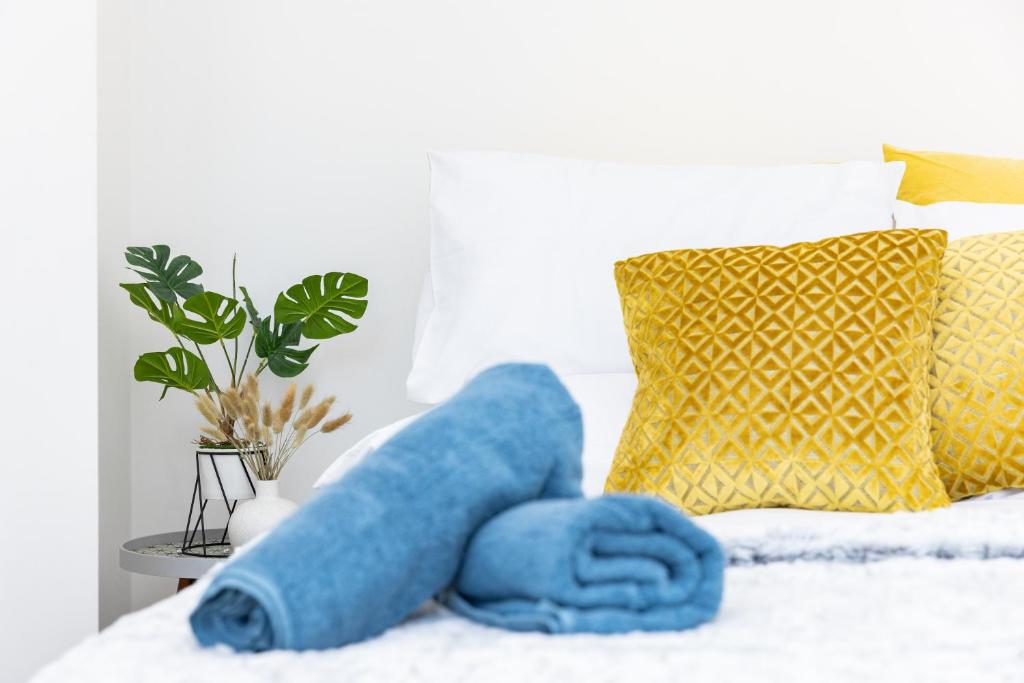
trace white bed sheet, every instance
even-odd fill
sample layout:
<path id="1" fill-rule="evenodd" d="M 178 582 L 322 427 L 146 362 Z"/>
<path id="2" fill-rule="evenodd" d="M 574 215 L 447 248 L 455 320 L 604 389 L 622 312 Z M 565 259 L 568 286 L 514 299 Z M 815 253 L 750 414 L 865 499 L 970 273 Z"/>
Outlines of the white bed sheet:
<path id="1" fill-rule="evenodd" d="M 1021 680 L 1024 674 L 1024 561 L 1015 558 L 1024 557 L 1024 495 L 971 502 L 928 513 L 881 515 L 774 510 L 742 511 L 700 518 L 699 522 L 718 536 L 735 564 L 727 570 L 723 608 L 716 620 L 690 632 L 658 634 L 548 636 L 505 632 L 473 624 L 431 604 L 405 623 L 370 641 L 326 652 L 237 655 L 223 649 L 201 650 L 192 638 L 186 620 L 206 582 L 122 620 L 85 642 L 38 674 L 37 683 L 61 681 L 166 683 L 206 680 L 249 682 L 403 681 L 409 683 L 619 681 L 822 681 L 936 681 Z"/>

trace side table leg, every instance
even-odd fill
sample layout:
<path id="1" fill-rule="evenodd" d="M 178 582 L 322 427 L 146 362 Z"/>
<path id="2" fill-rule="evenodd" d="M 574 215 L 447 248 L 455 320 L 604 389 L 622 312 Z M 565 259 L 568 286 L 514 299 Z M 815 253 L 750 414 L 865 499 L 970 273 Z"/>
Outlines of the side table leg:
<path id="1" fill-rule="evenodd" d="M 196 580 L 191 578 L 179 578 L 177 585 L 177 591 L 175 592 L 180 592 L 195 583 Z"/>

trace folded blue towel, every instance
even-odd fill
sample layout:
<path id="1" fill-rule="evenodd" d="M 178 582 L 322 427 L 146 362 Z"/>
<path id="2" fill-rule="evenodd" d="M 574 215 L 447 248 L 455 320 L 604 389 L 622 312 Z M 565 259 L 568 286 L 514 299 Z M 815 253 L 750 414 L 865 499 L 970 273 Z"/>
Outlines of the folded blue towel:
<path id="1" fill-rule="evenodd" d="M 454 588 L 445 600 L 457 613 L 489 625 L 523 631 L 619 633 L 637 630 L 661 631 L 691 628 L 711 619 L 718 610 L 722 596 L 724 560 L 718 542 L 671 506 L 655 498 L 636 496 L 607 496 L 602 498 L 527 502 L 498 515 L 475 534 L 467 550 Z"/>
<path id="2" fill-rule="evenodd" d="M 542 365 L 509 364 L 484 371 L 446 403 L 426 413 L 229 565 L 214 578 L 190 619 L 195 636 L 202 645 L 226 644 L 240 651 L 327 649 L 376 635 L 395 624 L 452 583 L 469 538 L 482 523 L 507 508 L 535 498 L 580 496 L 582 429 L 579 409 L 553 373 Z"/>

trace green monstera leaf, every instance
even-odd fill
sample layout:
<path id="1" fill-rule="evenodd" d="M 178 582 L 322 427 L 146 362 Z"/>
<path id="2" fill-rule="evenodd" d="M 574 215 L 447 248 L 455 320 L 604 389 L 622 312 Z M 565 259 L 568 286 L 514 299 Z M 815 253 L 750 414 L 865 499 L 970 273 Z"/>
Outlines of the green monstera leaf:
<path id="1" fill-rule="evenodd" d="M 367 307 L 368 282 L 366 278 L 352 273 L 331 272 L 323 276 L 317 275 L 309 276 L 279 295 L 275 304 L 274 319 L 281 324 L 301 323 L 301 334 L 310 339 L 326 339 L 354 331 L 358 327 L 344 316 L 356 319 L 361 318 Z"/>
<path id="2" fill-rule="evenodd" d="M 177 329 L 181 335 L 199 344 L 212 344 L 225 339 L 232 339 L 238 337 L 244 329 L 247 315 L 239 308 L 239 301 L 214 292 L 201 292 L 188 298 L 183 305 L 184 310 L 199 315 L 200 320 L 184 316 Z"/>
<path id="3" fill-rule="evenodd" d="M 154 297 L 150 288 L 146 283 L 123 283 L 119 285 L 129 293 L 130 299 L 133 303 L 145 310 L 151 319 L 165 326 L 173 333 L 178 334 L 180 330 L 180 325 L 184 318 L 184 314 L 176 302 L 168 302 Z"/>
<path id="4" fill-rule="evenodd" d="M 212 380 L 208 366 L 199 356 L 179 347 L 172 347 L 166 351 L 145 353 L 139 357 L 134 366 L 134 377 L 139 382 L 154 382 L 165 386 L 160 396 L 161 401 L 171 387 L 191 393 L 209 386 Z"/>
<path id="5" fill-rule="evenodd" d="M 202 274 L 203 270 L 199 264 L 186 255 L 180 255 L 171 259 L 168 245 L 155 245 L 151 247 L 128 247 L 125 254 L 126 261 L 136 268 L 132 269 L 146 280 L 154 294 L 163 301 L 173 303 L 180 297 L 185 300 L 203 291 L 203 286 L 190 281 Z"/>
<path id="6" fill-rule="evenodd" d="M 261 319 L 246 289 L 240 288 L 254 333 L 254 349 L 258 357 L 267 360 L 267 366 L 273 374 L 283 378 L 295 377 L 308 367 L 308 360 L 319 345 L 306 349 L 295 348 L 301 341 L 301 323 L 294 323 L 273 325 L 270 316 Z"/>
<path id="7" fill-rule="evenodd" d="M 287 325 L 279 324 L 273 327 L 269 316 L 260 322 L 254 345 L 254 349 L 258 357 L 267 359 L 267 366 L 273 374 L 283 378 L 295 377 L 307 368 L 310 356 L 319 346 L 317 344 L 307 349 L 294 348 L 301 342 L 300 324 L 292 323 Z"/>

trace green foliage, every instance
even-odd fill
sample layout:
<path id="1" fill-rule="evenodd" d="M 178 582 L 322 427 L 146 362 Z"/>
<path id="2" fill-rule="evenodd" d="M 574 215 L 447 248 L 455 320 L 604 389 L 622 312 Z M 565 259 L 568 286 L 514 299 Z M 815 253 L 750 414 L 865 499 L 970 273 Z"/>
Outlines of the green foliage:
<path id="1" fill-rule="evenodd" d="M 358 327 L 342 315 L 356 319 L 361 318 L 367 307 L 368 281 L 364 277 L 350 273 L 330 272 L 323 276 L 317 275 L 309 276 L 279 295 L 275 303 L 274 319 L 281 324 L 301 323 L 301 334 L 310 339 L 326 339 L 354 331 Z"/>
<path id="2" fill-rule="evenodd" d="M 191 393 L 208 389 L 219 392 L 200 345 L 220 344 L 230 373 L 230 386 L 234 386 L 244 375 L 249 353 L 239 362 L 239 338 L 248 319 L 252 327 L 251 349 L 261 361 L 256 374 L 265 369 L 282 378 L 296 377 L 308 367 L 310 357 L 318 347 L 299 348 L 303 339 L 328 339 L 358 329 L 352 319 L 360 319 L 366 310 L 368 285 L 366 278 L 352 273 L 333 272 L 310 276 L 277 296 L 273 316 L 260 317 L 246 289 L 242 286 L 244 308 L 233 298 L 205 290 L 195 279 L 203 273 L 202 267 L 187 255 L 172 256 L 168 245 L 155 245 L 151 247 L 128 247 L 124 255 L 132 271 L 141 276 L 145 282 L 120 284 L 135 305 L 143 309 L 152 320 L 162 325 L 172 333 L 179 345 L 162 352 L 147 353 L 140 356 L 134 367 L 135 380 L 163 384 L 162 400 L 168 389 L 174 388 Z M 194 343 L 197 355 L 183 347 L 184 339 Z M 234 355 L 229 354 L 224 340 L 234 340 Z M 232 265 L 232 291 L 235 283 L 233 260 Z"/>
<path id="3" fill-rule="evenodd" d="M 119 285 L 128 292 L 132 302 L 145 310 L 151 319 L 163 325 L 173 333 L 178 335 L 181 323 L 185 318 L 184 314 L 176 302 L 168 302 L 155 297 L 147 283 L 123 283 Z"/>
<path id="4" fill-rule="evenodd" d="M 166 245 L 155 245 L 151 247 L 128 247 L 125 254 L 126 261 L 136 268 L 132 269 L 147 281 L 151 290 L 160 300 L 175 304 L 177 296 L 186 299 L 203 291 L 203 286 L 190 282 L 203 273 L 201 266 L 186 255 L 180 255 L 170 259 L 170 248 Z"/>
<path id="5" fill-rule="evenodd" d="M 271 315 L 264 318 L 260 317 L 246 289 L 240 287 L 253 329 L 254 337 L 254 349 L 258 358 L 266 359 L 268 369 L 277 376 L 285 378 L 295 377 L 308 367 L 308 360 L 318 345 L 305 349 L 296 348 L 301 342 L 301 323 L 272 324 Z"/>
<path id="6" fill-rule="evenodd" d="M 295 348 L 301 343 L 300 325 L 296 323 L 272 326 L 270 316 L 259 322 L 260 332 L 256 337 L 254 348 L 258 357 L 266 359 L 268 367 L 274 375 L 285 378 L 295 377 L 307 368 L 309 358 L 318 347 L 317 345 L 304 349 Z"/>
<path id="7" fill-rule="evenodd" d="M 233 339 L 239 336 L 245 328 L 246 315 L 239 307 L 239 301 L 214 292 L 201 292 L 188 298 L 183 305 L 184 310 L 198 315 L 202 320 L 187 317 L 183 317 L 178 329 L 181 335 L 199 344 L 212 344 L 225 339 Z"/>
<path id="8" fill-rule="evenodd" d="M 191 393 L 209 387 L 212 380 L 208 367 L 202 359 L 188 351 L 179 347 L 171 347 L 167 351 L 145 353 L 139 357 L 134 366 L 134 376 L 137 381 L 155 382 L 164 386 L 160 399 L 164 397 L 168 389 L 175 388 Z"/>

